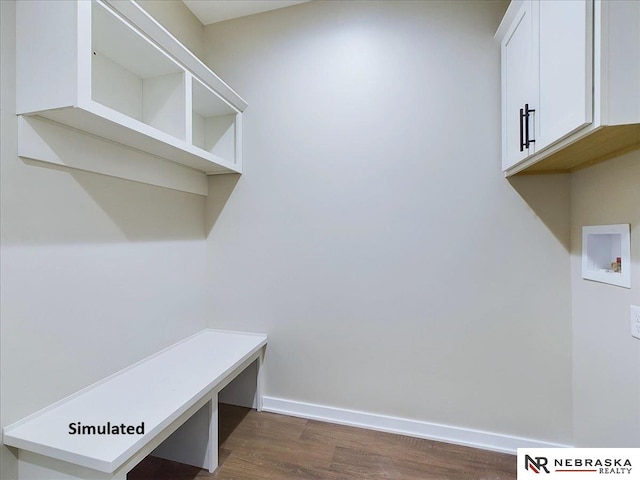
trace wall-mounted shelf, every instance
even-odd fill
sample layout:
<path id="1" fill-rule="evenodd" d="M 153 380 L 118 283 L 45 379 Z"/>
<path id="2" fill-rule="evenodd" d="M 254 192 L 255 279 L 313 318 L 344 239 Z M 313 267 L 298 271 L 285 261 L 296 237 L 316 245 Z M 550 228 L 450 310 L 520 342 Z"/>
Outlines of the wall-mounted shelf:
<path id="1" fill-rule="evenodd" d="M 623 287 L 630 288 L 630 229 L 629 224 L 618 224 L 615 225 L 584 226 L 582 234 L 582 278 Z"/>
<path id="2" fill-rule="evenodd" d="M 238 173 L 242 172 L 241 117 L 247 103 L 132 0 L 109 1 L 17 2 L 17 113 L 26 117 L 39 117 L 70 127 L 76 131 L 123 145 L 144 153 L 186 166 L 203 174 Z M 66 163 L 51 160 L 51 153 L 45 148 L 39 150 L 25 143 L 27 139 L 19 138 L 19 155 L 50 163 Z M 91 167 L 73 167 L 93 171 Z"/>

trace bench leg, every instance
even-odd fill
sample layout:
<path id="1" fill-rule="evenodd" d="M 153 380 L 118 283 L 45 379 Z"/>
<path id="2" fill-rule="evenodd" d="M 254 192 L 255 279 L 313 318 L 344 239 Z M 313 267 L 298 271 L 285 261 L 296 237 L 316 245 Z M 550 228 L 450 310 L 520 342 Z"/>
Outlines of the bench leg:
<path id="1" fill-rule="evenodd" d="M 215 392 L 211 399 L 200 408 L 161 444 L 152 452 L 154 456 L 194 466 L 213 472 L 218 467 L 218 396 Z"/>
<path id="2" fill-rule="evenodd" d="M 256 399 L 256 409 L 259 413 L 263 408 L 263 400 L 264 370 L 263 366 L 265 349 L 263 348 L 260 353 L 257 359 Z"/>
<path id="3" fill-rule="evenodd" d="M 219 460 L 218 459 L 218 394 L 216 393 L 209 403 L 210 420 L 209 423 L 209 440 L 208 451 L 209 465 L 208 469 L 211 474 L 217 469 Z"/>

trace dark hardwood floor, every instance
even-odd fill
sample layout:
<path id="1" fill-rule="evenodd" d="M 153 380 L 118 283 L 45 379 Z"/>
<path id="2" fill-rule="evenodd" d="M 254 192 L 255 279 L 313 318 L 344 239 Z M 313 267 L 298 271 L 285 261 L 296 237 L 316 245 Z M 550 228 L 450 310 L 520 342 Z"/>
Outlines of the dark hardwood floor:
<path id="1" fill-rule="evenodd" d="M 221 404 L 219 417 L 220 433 L 220 466 L 214 474 L 186 465 L 150 457 L 141 462 L 128 476 L 128 480 L 257 480 L 370 479 L 429 480 L 516 480 L 516 456 L 397 435 L 260 412 L 244 408 Z"/>

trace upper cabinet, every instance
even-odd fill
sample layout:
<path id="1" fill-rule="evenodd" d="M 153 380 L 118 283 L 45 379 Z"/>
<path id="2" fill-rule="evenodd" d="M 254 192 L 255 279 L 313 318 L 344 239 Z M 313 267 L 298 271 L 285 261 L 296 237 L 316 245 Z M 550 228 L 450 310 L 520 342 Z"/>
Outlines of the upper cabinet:
<path id="1" fill-rule="evenodd" d="M 177 163 L 204 174 L 241 172 L 241 118 L 246 102 L 132 0 L 90 1 L 17 1 L 17 114 L 24 116 L 19 130 L 25 137 L 18 142 L 33 158 L 33 133 L 39 123 L 29 123 L 33 117 L 45 119 L 108 142 L 126 146 L 135 151 Z"/>
<path id="2" fill-rule="evenodd" d="M 589 0 L 561 0 L 549 1 L 525 0 L 511 2 L 496 35 L 501 43 L 502 71 L 502 167 L 508 176 L 520 173 L 568 172 L 617 155 L 640 146 L 640 2 L 604 2 Z"/>

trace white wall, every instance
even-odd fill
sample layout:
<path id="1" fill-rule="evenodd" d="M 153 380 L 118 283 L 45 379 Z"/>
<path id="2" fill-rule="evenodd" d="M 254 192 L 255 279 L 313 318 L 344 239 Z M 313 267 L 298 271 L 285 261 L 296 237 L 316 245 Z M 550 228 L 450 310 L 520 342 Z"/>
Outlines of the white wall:
<path id="1" fill-rule="evenodd" d="M 574 173 L 572 177 L 572 271 L 574 378 L 574 415 L 575 445 L 586 447 L 640 447 L 640 342 L 630 335 L 629 304 L 640 305 L 640 272 L 638 259 L 640 254 L 640 150 L 612 160 Z M 623 288 L 581 279 L 581 234 L 583 225 L 630 223 L 631 227 L 631 289 Z"/>
<path id="2" fill-rule="evenodd" d="M 1 173 L 1 231 L 2 235 L 1 268 L 1 381 L 2 427 L 13 422 L 204 327 L 204 294 L 206 246 L 203 227 L 204 201 L 202 197 L 72 170 L 52 169 L 27 163 L 16 156 L 15 77 L 15 3 L 2 0 L 1 5 Z M 17 478 L 15 452 L 3 446 L 0 479 L 9 480 Z"/>
<path id="3" fill-rule="evenodd" d="M 318 1 L 205 27 L 205 48 L 208 63 L 250 103 L 244 117 L 245 173 L 240 177 L 211 177 L 208 210 L 208 295 L 211 326 L 269 332 L 266 390 L 268 396 L 562 443 L 572 442 L 571 322 L 569 257 L 570 197 L 568 176 L 529 177 L 507 182 L 500 173 L 499 47 L 492 37 L 506 7 L 505 2 L 332 2 Z"/>

